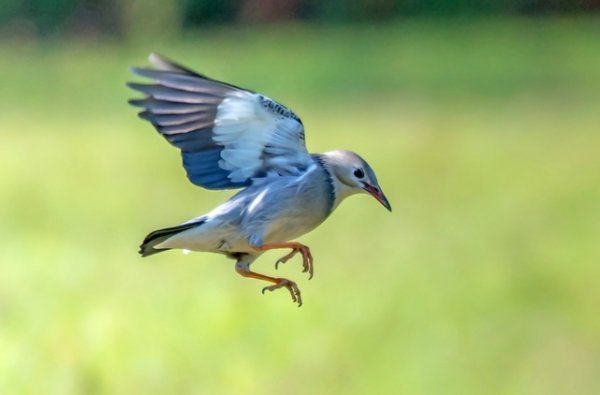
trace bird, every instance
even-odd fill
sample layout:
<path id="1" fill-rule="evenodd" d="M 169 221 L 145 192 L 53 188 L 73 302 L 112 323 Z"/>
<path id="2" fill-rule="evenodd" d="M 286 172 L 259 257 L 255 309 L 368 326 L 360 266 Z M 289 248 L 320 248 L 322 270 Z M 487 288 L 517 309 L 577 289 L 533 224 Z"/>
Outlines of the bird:
<path id="1" fill-rule="evenodd" d="M 295 240 L 319 226 L 349 196 L 361 193 L 371 195 L 391 213 L 391 205 L 380 187 L 373 168 L 360 156 L 349 150 L 335 150 L 323 153 L 309 153 L 306 147 L 304 126 L 300 118 L 290 109 L 265 95 L 205 76 L 153 52 L 149 57 L 150 68 L 130 67 L 133 74 L 147 79 L 145 83 L 127 82 L 128 87 L 143 94 L 144 98 L 130 99 L 129 104 L 140 108 L 139 117 L 149 122 L 172 145 L 180 150 L 184 169 L 190 182 L 208 190 L 240 189 L 232 197 L 209 212 L 178 225 L 153 231 L 144 238 L 139 251 L 143 257 L 173 249 L 222 254 L 235 260 L 235 271 L 243 276 L 265 281 L 271 284 L 262 289 L 262 293 L 284 288 L 288 290 L 294 303 L 302 305 L 301 291 L 295 282 L 285 278 L 268 276 L 251 270 L 250 265 L 267 250 L 284 249 L 290 251 L 275 262 L 275 269 L 298 254 L 302 256 L 302 269 L 312 279 L 314 272 L 313 257 L 309 247 Z"/>

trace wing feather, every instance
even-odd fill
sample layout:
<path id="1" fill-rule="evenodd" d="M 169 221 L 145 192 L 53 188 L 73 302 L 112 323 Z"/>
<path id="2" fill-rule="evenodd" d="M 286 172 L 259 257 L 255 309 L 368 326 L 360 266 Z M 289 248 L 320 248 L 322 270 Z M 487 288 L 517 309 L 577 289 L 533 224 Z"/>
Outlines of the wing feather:
<path id="1" fill-rule="evenodd" d="M 297 174 L 305 170 L 313 161 L 305 147 L 303 126 L 299 118 L 289 109 L 263 95 L 225 83 L 213 80 L 153 53 L 149 58 L 155 69 L 131 68 L 132 73 L 154 80 L 150 84 L 128 83 L 129 87 L 144 94 L 146 98 L 129 100 L 130 104 L 143 108 L 138 116 L 148 121 L 173 145 L 181 150 L 183 165 L 191 182 L 200 186 L 211 189 L 237 188 L 248 185 L 255 180 L 268 174 Z"/>

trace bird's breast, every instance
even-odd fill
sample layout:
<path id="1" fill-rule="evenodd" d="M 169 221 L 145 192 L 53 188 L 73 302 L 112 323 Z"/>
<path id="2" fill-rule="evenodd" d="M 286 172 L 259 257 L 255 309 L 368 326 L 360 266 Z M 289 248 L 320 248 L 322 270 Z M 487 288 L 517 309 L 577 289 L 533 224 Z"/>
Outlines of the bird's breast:
<path id="1" fill-rule="evenodd" d="M 324 189 L 324 185 L 317 182 L 304 183 L 305 184 L 281 196 L 281 200 L 272 202 L 272 207 L 276 207 L 277 214 L 271 216 L 269 221 L 265 225 L 265 242 L 285 241 L 297 238 L 302 235 L 311 231 L 321 224 L 328 216 L 330 207 L 329 196 Z"/>

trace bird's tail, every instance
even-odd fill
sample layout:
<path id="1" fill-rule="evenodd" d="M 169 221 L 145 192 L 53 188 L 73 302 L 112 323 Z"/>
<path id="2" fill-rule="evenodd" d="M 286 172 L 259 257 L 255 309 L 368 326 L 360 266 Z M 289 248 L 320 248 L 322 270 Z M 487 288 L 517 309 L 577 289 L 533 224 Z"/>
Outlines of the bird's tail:
<path id="1" fill-rule="evenodd" d="M 157 245 L 176 234 L 200 225 L 205 222 L 204 218 L 199 220 L 185 223 L 177 226 L 156 230 L 147 235 L 140 246 L 139 254 L 144 257 L 168 250 L 170 248 L 153 248 Z"/>

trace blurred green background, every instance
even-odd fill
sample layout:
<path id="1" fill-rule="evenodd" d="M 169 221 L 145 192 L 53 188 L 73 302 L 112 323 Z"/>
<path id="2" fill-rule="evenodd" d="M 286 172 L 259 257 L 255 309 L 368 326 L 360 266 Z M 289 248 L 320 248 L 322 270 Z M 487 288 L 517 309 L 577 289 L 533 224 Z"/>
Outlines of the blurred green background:
<path id="1" fill-rule="evenodd" d="M 277 1 L 218 2 L 210 1 L 159 2 L 73 1 L 1 1 L 0 22 L 0 236 L 0 394 L 600 394 L 600 246 L 600 23 L 594 2 L 498 2 L 492 7 L 476 7 L 477 2 L 372 2 L 289 2 L 297 8 L 276 8 Z M 127 105 L 128 65 L 145 65 L 149 51 L 162 53 L 215 78 L 260 91 L 292 107 L 303 119 L 311 152 L 342 148 L 358 150 L 373 166 L 395 210 L 391 215 L 368 197 L 349 198 L 325 224 L 300 240 L 311 246 L 316 262 L 315 278 L 309 283 L 297 259 L 280 268 L 280 274 L 298 281 L 305 305 L 296 309 L 285 290 L 261 296 L 262 283 L 236 275 L 231 261 L 217 255 L 170 252 L 142 260 L 137 254 L 137 245 L 149 230 L 178 223 L 208 211 L 232 193 L 203 191 L 187 182 L 177 153 Z M 266 254 L 252 266 L 259 272 L 274 274 L 273 263 L 281 252 Z"/>

